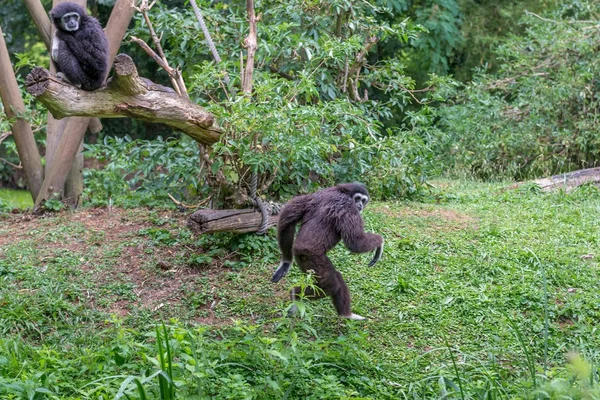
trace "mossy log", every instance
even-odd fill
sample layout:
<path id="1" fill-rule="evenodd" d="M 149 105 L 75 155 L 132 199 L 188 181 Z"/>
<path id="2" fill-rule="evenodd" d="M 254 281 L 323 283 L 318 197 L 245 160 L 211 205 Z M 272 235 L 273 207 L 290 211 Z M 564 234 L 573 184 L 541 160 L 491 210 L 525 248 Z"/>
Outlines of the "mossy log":
<path id="1" fill-rule="evenodd" d="M 586 183 L 591 182 L 597 186 L 600 186 L 600 167 L 578 170 L 545 178 L 538 179 L 533 181 L 544 191 L 549 191 L 563 189 L 567 192 Z"/>
<path id="2" fill-rule="evenodd" d="M 204 209 L 194 212 L 188 219 L 187 225 L 195 234 L 201 234 L 221 232 L 245 233 L 258 231 L 262 222 L 262 213 L 254 209 L 238 209 L 220 210 Z M 279 217 L 278 215 L 270 215 L 268 223 L 269 228 L 277 224 Z"/>
<path id="3" fill-rule="evenodd" d="M 152 122 L 165 124 L 181 131 L 202 144 L 211 145 L 218 141 L 222 130 L 215 125 L 214 116 L 203 108 L 177 95 L 173 89 L 159 85 L 139 76 L 133 60 L 127 54 L 119 54 L 114 61 L 114 76 L 107 81 L 107 86 L 94 91 L 85 91 L 57 78 L 44 68 L 36 66 L 26 78 L 27 91 L 40 100 L 57 119 L 69 116 L 112 118 L 130 117 Z"/>

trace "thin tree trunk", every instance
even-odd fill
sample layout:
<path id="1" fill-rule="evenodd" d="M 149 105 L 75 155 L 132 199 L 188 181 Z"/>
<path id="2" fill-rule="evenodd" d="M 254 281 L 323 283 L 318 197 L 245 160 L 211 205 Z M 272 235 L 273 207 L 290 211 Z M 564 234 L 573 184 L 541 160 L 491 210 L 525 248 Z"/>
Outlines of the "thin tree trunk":
<path id="1" fill-rule="evenodd" d="M 247 0 L 246 5 L 249 23 L 249 34 L 244 40 L 244 46 L 247 50 L 247 57 L 242 79 L 242 91 L 251 96 L 253 84 L 253 75 L 255 54 L 257 49 L 257 19 L 255 15 L 254 4 L 254 0 Z"/>
<path id="2" fill-rule="evenodd" d="M 25 106 L 15 77 L 7 48 L 1 27 L 0 28 L 0 96 L 4 105 L 4 111 L 9 119 L 14 119 L 11 128 L 19 156 L 24 169 L 29 188 L 33 198 L 36 198 L 41 188 L 43 177 L 43 170 L 39 151 L 36 145 L 33 133 L 30 124 L 24 119 L 17 116 L 25 113 Z"/>
<path id="3" fill-rule="evenodd" d="M 80 197 L 83 191 L 83 178 L 82 174 L 83 166 L 83 156 L 82 152 L 78 152 L 74 158 L 70 169 L 65 180 L 63 187 L 56 191 L 68 206 L 75 208 L 78 206 Z M 67 121 L 57 121 L 48 113 L 47 135 L 46 142 L 46 175 L 47 177 L 52 167 L 52 163 L 55 159 L 56 151 L 61 139 L 64 134 L 71 135 L 71 132 L 65 132 L 64 129 L 67 125 Z M 86 0 L 53 0 L 53 8 L 64 1 L 71 1 L 78 4 L 86 9 Z M 46 23 L 42 22 L 42 17 L 38 17 L 33 20 L 40 19 L 40 24 L 36 23 L 43 38 L 44 34 L 39 28 L 45 29 Z M 52 73 L 56 72 L 51 61 L 50 66 Z M 84 133 L 87 128 L 87 124 L 84 125 Z M 33 16 L 33 8 L 29 11 Z M 50 19 L 46 16 L 50 25 Z M 52 33 L 54 28 L 51 25 Z M 49 49 L 51 53 L 51 43 Z M 82 149 L 83 145 L 78 146 Z"/>

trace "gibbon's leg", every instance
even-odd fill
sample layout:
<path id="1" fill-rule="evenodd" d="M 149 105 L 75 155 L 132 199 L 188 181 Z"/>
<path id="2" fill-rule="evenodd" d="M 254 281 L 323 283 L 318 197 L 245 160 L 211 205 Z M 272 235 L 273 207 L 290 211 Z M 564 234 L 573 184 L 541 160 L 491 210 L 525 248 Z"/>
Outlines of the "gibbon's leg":
<path id="1" fill-rule="evenodd" d="M 367 319 L 351 312 L 350 292 L 341 274 L 334 267 L 332 262 L 326 255 L 316 256 L 298 255 L 297 261 L 301 270 L 305 272 L 311 269 L 315 271 L 315 280 L 316 285 L 320 290 L 315 291 L 311 286 L 304 289 L 304 296 L 310 299 L 318 299 L 326 296 L 330 296 L 337 311 L 339 316 L 346 318 L 358 320 L 362 320 Z M 302 289 L 299 286 L 292 289 L 291 296 L 292 300 L 297 299 Z M 295 312 L 294 308 L 289 311 Z"/>

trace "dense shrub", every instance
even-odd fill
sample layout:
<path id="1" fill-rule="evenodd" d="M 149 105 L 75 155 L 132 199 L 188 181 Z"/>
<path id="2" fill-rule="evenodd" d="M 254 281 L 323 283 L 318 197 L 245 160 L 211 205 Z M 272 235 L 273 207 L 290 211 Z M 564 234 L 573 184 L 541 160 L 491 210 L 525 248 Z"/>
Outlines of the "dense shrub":
<path id="1" fill-rule="evenodd" d="M 444 168 L 473 174 L 481 178 L 504 177 L 519 179 L 556 173 L 599 165 L 600 138 L 598 134 L 600 122 L 597 116 L 600 110 L 599 100 L 600 46 L 597 39 L 597 23 L 573 20 L 587 20 L 598 14 L 600 6 L 597 2 L 579 2 L 554 13 L 550 19 L 542 19 L 536 15 L 528 14 L 522 20 L 528 27 L 527 36 L 514 38 L 498 49 L 498 55 L 504 62 L 498 74 L 479 73 L 474 82 L 456 94 L 455 101 L 439 111 L 439 131 L 434 131 L 432 143 Z"/>

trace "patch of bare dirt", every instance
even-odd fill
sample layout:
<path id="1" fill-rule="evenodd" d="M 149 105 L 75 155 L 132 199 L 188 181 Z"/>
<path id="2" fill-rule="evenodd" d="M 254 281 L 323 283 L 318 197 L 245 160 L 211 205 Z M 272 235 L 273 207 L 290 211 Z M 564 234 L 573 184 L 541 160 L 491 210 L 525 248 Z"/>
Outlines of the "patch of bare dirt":
<path id="1" fill-rule="evenodd" d="M 85 300 L 91 307 L 100 308 L 120 316 L 127 316 L 133 308 L 147 309 L 172 315 L 170 308 L 180 305 L 187 285 L 192 285 L 198 277 L 213 277 L 222 273 L 220 269 L 200 269 L 177 264 L 176 257 L 199 250 L 176 244 L 172 246 L 152 245 L 152 240 L 139 235 L 139 230 L 158 226 L 151 222 L 144 210 L 128 210 L 114 209 L 110 213 L 105 209 L 83 209 L 45 216 L 36 216 L 29 214 L 17 214 L 4 217 L 0 220 L 0 255 L 3 248 L 25 240 L 34 241 L 42 263 L 51 262 L 60 251 L 81 254 L 81 268 L 87 280 L 93 282 L 93 288 L 85 288 Z M 107 306 L 107 299 L 101 296 L 107 286 L 125 284 L 132 288 L 135 298 L 113 296 Z M 187 216 L 165 212 L 160 218 L 171 223 L 176 220 L 177 226 L 185 226 Z M 119 256 L 111 267 L 98 267 L 105 261 L 106 253 L 115 250 Z M 201 318 L 204 323 L 219 325 L 229 322 L 211 317 Z M 168 223 L 157 228 L 169 230 Z M 204 307 L 209 309 L 213 301 L 209 300 Z"/>

